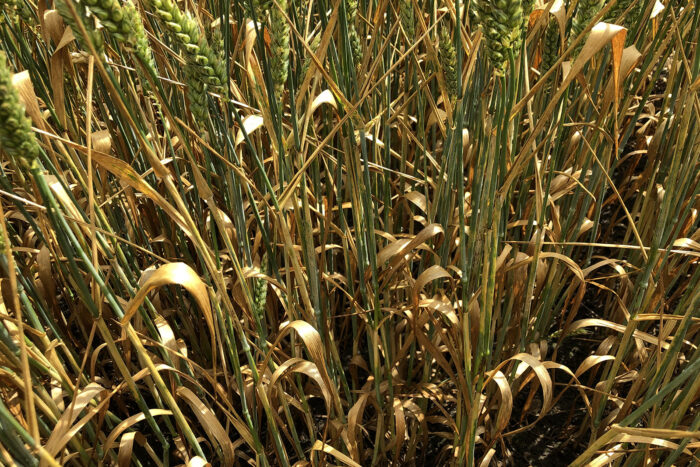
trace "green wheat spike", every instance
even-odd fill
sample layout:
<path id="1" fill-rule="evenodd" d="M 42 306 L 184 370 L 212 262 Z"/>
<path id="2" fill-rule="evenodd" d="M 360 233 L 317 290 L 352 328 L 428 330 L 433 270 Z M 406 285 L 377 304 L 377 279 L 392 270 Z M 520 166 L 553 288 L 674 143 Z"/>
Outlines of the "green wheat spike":
<path id="1" fill-rule="evenodd" d="M 191 109 L 197 122 L 204 122 L 208 117 L 207 92 L 211 90 L 218 91 L 227 94 L 225 61 L 221 55 L 212 49 L 194 17 L 188 13 L 183 13 L 172 0 L 147 0 L 147 4 L 155 13 L 165 26 L 166 30 L 171 34 L 184 52 L 186 64 L 184 75 L 189 91 Z"/>
<path id="2" fill-rule="evenodd" d="M 94 22 L 89 16 L 87 8 L 85 4 L 81 2 L 71 2 L 78 16 L 88 35 L 91 42 L 98 54 L 104 55 L 104 41 L 101 31 L 94 27 Z M 80 26 L 73 15 L 65 0 L 56 0 L 55 5 L 56 9 L 63 19 L 66 25 L 70 27 L 74 34 L 78 42 L 84 49 L 89 50 L 88 43 L 85 37 L 83 37 Z"/>
<path id="3" fill-rule="evenodd" d="M 628 28 L 638 22 L 643 11 L 644 5 L 644 1 L 626 0 L 618 0 L 605 17 L 605 22 L 613 22 L 618 20 L 628 8 L 631 8 L 623 20 L 622 25 Z"/>
<path id="4" fill-rule="evenodd" d="M 358 66 L 362 60 L 362 46 L 359 34 L 358 34 L 356 26 L 356 21 L 358 9 L 358 0 L 346 0 L 345 4 L 348 26 L 348 34 L 353 62 L 355 66 Z"/>
<path id="5" fill-rule="evenodd" d="M 447 91 L 451 100 L 454 100 L 458 94 L 458 83 L 456 57 L 455 49 L 450 36 L 445 27 L 440 32 L 439 50 L 438 51 L 440 64 L 442 68 L 445 78 Z"/>
<path id="6" fill-rule="evenodd" d="M 570 40 L 571 43 L 579 36 L 604 5 L 604 0 L 579 0 L 572 22 Z M 577 56 L 583 46 L 584 42 L 580 42 L 573 53 Z"/>
<path id="7" fill-rule="evenodd" d="M 413 40 L 415 35 L 415 19 L 414 15 L 413 6 L 411 0 L 401 0 L 399 7 L 399 13 L 400 17 L 401 25 L 409 41 Z"/>
<path id="8" fill-rule="evenodd" d="M 559 55 L 560 35 L 558 22 L 553 17 L 549 22 L 544 34 L 541 69 L 542 73 L 547 72 L 555 63 Z"/>
<path id="9" fill-rule="evenodd" d="M 40 149 L 31 127 L 31 121 L 26 115 L 24 106 L 12 82 L 12 76 L 5 53 L 0 51 L 0 146 L 8 155 L 18 158 L 25 166 L 30 166 L 37 160 Z"/>
<path id="10" fill-rule="evenodd" d="M 301 77 L 305 77 L 311 64 L 312 60 L 311 55 L 306 55 L 303 62 L 301 70 Z M 321 35 L 317 34 L 313 39 L 309 45 L 312 52 L 316 53 L 320 45 Z"/>
<path id="11" fill-rule="evenodd" d="M 524 19 L 523 6 L 521 0 L 498 0 L 494 1 L 482 0 L 475 0 L 476 15 L 484 35 L 487 54 L 497 73 L 502 75 L 507 65 L 509 52 L 518 50 L 522 42 L 522 32 Z"/>
<path id="12" fill-rule="evenodd" d="M 140 14 L 135 6 L 130 0 L 123 3 L 116 0 L 85 0 L 88 10 L 96 16 L 107 31 L 122 45 L 128 50 L 133 51 L 137 58 L 146 66 L 155 69 L 155 64 Z"/>
<path id="13" fill-rule="evenodd" d="M 535 0 L 522 0 L 523 20 L 523 34 L 527 33 L 529 17 L 533 10 L 535 5 Z"/>
<path id="14" fill-rule="evenodd" d="M 270 20 L 271 56 L 270 65 L 274 87 L 275 97 L 278 102 L 281 102 L 285 84 L 287 80 L 289 63 L 290 45 L 289 26 L 283 13 L 287 11 L 287 0 L 278 0 L 278 6 L 273 6 L 270 11 Z"/>
<path id="15" fill-rule="evenodd" d="M 209 45 L 196 20 L 191 14 L 182 12 L 176 4 L 170 0 L 147 0 L 148 5 L 155 10 L 155 14 L 163 23 L 168 31 L 175 39 L 185 53 L 187 64 L 193 68 L 194 74 L 207 84 L 220 88 L 226 83 L 225 62 L 220 54 L 215 53 Z"/>

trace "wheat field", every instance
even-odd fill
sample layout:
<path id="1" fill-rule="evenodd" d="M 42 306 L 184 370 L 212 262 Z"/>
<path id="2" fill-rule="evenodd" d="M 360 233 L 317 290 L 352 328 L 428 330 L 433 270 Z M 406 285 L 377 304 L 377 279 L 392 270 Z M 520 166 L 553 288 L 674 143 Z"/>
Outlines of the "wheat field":
<path id="1" fill-rule="evenodd" d="M 700 464 L 700 7 L 692 0 L 173 0 L 1 0 L 0 7 L 0 463 L 4 465 L 269 466 L 536 465 L 690 466 Z"/>

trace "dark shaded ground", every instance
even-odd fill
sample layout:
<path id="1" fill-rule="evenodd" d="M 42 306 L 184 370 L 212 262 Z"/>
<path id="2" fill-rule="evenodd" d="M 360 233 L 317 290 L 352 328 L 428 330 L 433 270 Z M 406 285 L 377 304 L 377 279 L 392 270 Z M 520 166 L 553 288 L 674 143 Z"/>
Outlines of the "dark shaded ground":
<path id="1" fill-rule="evenodd" d="M 507 443 L 512 455 L 506 464 L 514 466 L 566 466 L 586 449 L 586 432 L 582 436 L 577 432 L 584 423 L 586 415 L 584 405 L 577 390 L 569 388 L 550 411 L 533 427 L 508 439 Z M 594 346 L 593 342 L 572 338 L 565 341 L 560 353 L 559 362 L 574 370 L 589 355 Z M 514 402 L 514 410 L 516 414 L 521 411 L 527 396 L 525 391 Z M 534 422 L 537 415 L 536 409 L 525 416 L 522 425 Z M 560 378 L 557 384 L 566 384 L 566 378 Z M 518 428 L 514 425 L 511 429 Z M 564 388 L 559 386 L 559 390 Z"/>
<path id="2" fill-rule="evenodd" d="M 507 445 L 511 452 L 511 456 L 505 464 L 513 466 L 567 466 L 585 450 L 587 443 L 588 431 L 578 432 L 587 423 L 585 405 L 578 391 L 570 386 L 551 409 L 536 425 L 525 431 L 508 438 Z M 556 361 L 575 371 L 585 359 L 595 351 L 601 339 L 585 336 L 575 336 L 564 339 L 557 352 Z M 604 304 L 596 289 L 588 288 L 575 319 L 599 318 Z M 534 410 L 523 417 L 522 423 L 516 424 L 508 428 L 512 430 L 536 421 L 538 410 Z M 563 389 L 570 379 L 557 371 L 556 377 L 555 398 Z M 514 414 L 520 414 L 528 396 L 525 390 L 514 401 Z"/>
<path id="3" fill-rule="evenodd" d="M 564 466 L 569 464 L 579 456 L 585 449 L 585 442 L 580 438 L 575 438 L 579 425 L 583 420 L 584 412 L 582 408 L 576 406 L 573 392 L 568 392 L 557 405 L 533 428 L 521 434 L 514 436 L 509 443 L 512 454 L 509 465 L 518 466 L 540 466 L 544 465 L 557 466 Z"/>

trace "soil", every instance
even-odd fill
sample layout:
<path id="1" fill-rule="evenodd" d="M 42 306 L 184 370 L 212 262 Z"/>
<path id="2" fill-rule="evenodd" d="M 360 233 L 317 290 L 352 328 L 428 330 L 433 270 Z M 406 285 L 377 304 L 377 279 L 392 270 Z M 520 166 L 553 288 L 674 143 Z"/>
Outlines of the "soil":
<path id="1" fill-rule="evenodd" d="M 574 388 L 569 388 L 546 415 L 532 427 L 523 432 L 510 437 L 507 442 L 511 455 L 504 465 L 517 466 L 539 466 L 543 465 L 560 466 L 568 465 L 586 449 L 586 433 L 577 433 L 581 426 L 586 424 L 586 412 L 579 393 Z M 557 360 L 570 368 L 575 368 L 589 355 L 595 344 L 582 338 L 565 339 Z M 526 401 L 527 395 L 524 391 L 514 400 L 514 413 L 520 413 Z M 519 425 L 523 426 L 535 421 L 538 411 L 534 410 L 528 413 Z M 562 378 L 557 384 L 567 384 L 566 380 Z M 519 426 L 513 426 L 509 429 L 515 429 Z"/>

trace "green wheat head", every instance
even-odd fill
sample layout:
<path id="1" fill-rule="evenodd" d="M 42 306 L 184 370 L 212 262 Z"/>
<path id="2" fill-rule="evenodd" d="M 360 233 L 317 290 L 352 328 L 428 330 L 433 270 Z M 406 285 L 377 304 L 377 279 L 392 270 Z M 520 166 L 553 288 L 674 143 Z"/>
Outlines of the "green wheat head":
<path id="1" fill-rule="evenodd" d="M 519 0 L 497 0 L 493 1 L 481 0 L 475 0 L 476 14 L 484 35 L 487 54 L 498 74 L 503 74 L 508 62 L 508 55 L 511 50 L 516 54 L 522 43 L 522 33 L 524 17 L 523 3 Z"/>
<path id="2" fill-rule="evenodd" d="M 122 4 L 117 0 L 84 0 L 90 12 L 96 16 L 107 31 L 120 43 L 128 49 L 133 51 L 136 56 L 144 65 L 155 69 L 155 65 L 147 37 L 140 14 L 135 6 L 131 1 L 127 1 Z"/>
<path id="3" fill-rule="evenodd" d="M 458 82 L 457 73 L 456 54 L 452 40 L 446 28 L 442 28 L 440 34 L 439 49 L 438 51 L 440 64 L 444 74 L 448 93 L 451 100 L 454 100 L 458 94 Z"/>
<path id="4" fill-rule="evenodd" d="M 400 17 L 401 25 L 409 41 L 413 41 L 415 34 L 415 20 L 412 2 L 411 0 L 401 0 L 399 7 L 399 13 Z"/>
<path id="5" fill-rule="evenodd" d="M 95 48 L 96 52 L 101 55 L 104 54 L 104 40 L 101 31 L 94 27 L 94 21 L 89 17 L 87 8 L 85 3 L 81 2 L 71 2 L 74 8 L 89 37 L 90 41 Z M 55 3 L 56 10 L 58 11 L 66 25 L 71 28 L 78 42 L 84 49 L 89 50 L 87 38 L 83 36 L 80 25 L 73 15 L 70 8 L 65 0 L 57 0 Z"/>
<path id="6" fill-rule="evenodd" d="M 579 0 L 572 22 L 570 40 L 571 41 L 575 40 L 589 24 L 591 21 L 604 5 L 604 0 Z M 576 56 L 583 46 L 584 42 L 580 42 L 574 52 Z"/>
<path id="7" fill-rule="evenodd" d="M 288 73 L 290 46 L 289 26 L 283 13 L 287 10 L 287 0 L 278 0 L 278 5 L 272 5 L 270 12 L 270 24 L 271 52 L 270 65 L 274 87 L 275 97 L 279 103 L 281 101 Z"/>
<path id="8" fill-rule="evenodd" d="M 190 110 L 198 123 L 203 125 L 208 118 L 209 114 L 207 96 L 207 91 L 208 87 L 206 83 L 201 80 L 193 67 L 187 66 L 183 69 L 184 80 L 188 87 L 188 94 L 190 106 Z"/>
<path id="9" fill-rule="evenodd" d="M 533 10 L 535 5 L 535 0 L 522 0 L 523 18 L 523 33 L 526 34 L 527 32 L 529 17 Z"/>
<path id="10" fill-rule="evenodd" d="M 631 0 L 618 0 L 605 17 L 605 21 L 609 22 L 613 22 L 619 19 L 628 8 L 630 9 L 623 20 L 622 25 L 628 28 L 638 22 L 643 11 L 645 2 L 640 0 L 639 1 Z"/>
<path id="11" fill-rule="evenodd" d="M 311 56 L 307 54 L 304 59 L 301 70 L 301 77 L 305 77 L 311 64 L 312 60 Z M 309 45 L 312 51 L 312 52 L 316 53 L 320 45 L 321 35 L 317 33 L 314 37 Z"/>
<path id="12" fill-rule="evenodd" d="M 0 147 L 9 155 L 17 158 L 24 164 L 31 166 L 37 159 L 40 149 L 31 127 L 31 121 L 26 115 L 24 107 L 12 82 L 12 73 L 9 67 L 5 53 L 0 51 Z"/>
<path id="13" fill-rule="evenodd" d="M 552 67 L 558 58 L 559 52 L 560 35 L 558 22 L 553 18 L 551 18 L 548 24 L 544 34 L 541 70 L 543 74 Z"/>
<path id="14" fill-rule="evenodd" d="M 360 38 L 356 26 L 356 21 L 358 9 L 358 0 L 346 0 L 345 4 L 348 26 L 348 34 L 353 62 L 357 67 L 362 60 L 362 47 Z"/>
<path id="15" fill-rule="evenodd" d="M 5 11 L 12 22 L 17 23 L 20 19 L 29 25 L 33 20 L 33 15 L 29 6 L 23 0 L 4 0 L 0 2 L 0 12 Z M 0 25 L 4 19 L 3 15 L 0 15 Z"/>
<path id="16" fill-rule="evenodd" d="M 253 293 L 255 313 L 260 317 L 264 316 L 267 299 L 267 295 L 268 285 L 266 280 L 257 277 L 254 281 Z M 260 267 L 262 273 L 267 275 L 268 263 L 268 258 L 267 253 L 264 253 L 262 259 Z"/>
<path id="17" fill-rule="evenodd" d="M 191 109 L 196 120 L 202 122 L 208 118 L 207 94 L 208 90 L 219 91 L 226 94 L 226 78 L 225 61 L 221 55 L 212 49 L 194 17 L 187 13 L 183 13 L 172 0 L 147 0 L 148 5 L 165 26 L 166 30 L 173 36 L 185 54 L 186 67 L 184 74 L 189 90 Z"/>
<path id="18" fill-rule="evenodd" d="M 148 0 L 149 5 L 154 9 L 156 14 L 179 44 L 185 53 L 188 65 L 192 66 L 202 81 L 217 88 L 224 87 L 226 80 L 226 76 L 223 58 L 212 50 L 194 18 L 188 13 L 183 13 L 172 0 Z"/>
<path id="19" fill-rule="evenodd" d="M 129 43 L 132 32 L 133 25 L 126 16 L 124 10 L 117 0 L 83 0 L 88 9 L 98 18 L 107 31 L 120 42 L 125 43 Z"/>
<path id="20" fill-rule="evenodd" d="M 132 34 L 130 38 L 130 43 L 133 49 L 135 56 L 146 66 L 155 71 L 156 66 L 140 13 L 136 7 L 130 0 L 124 3 L 123 9 L 125 16 L 132 26 Z"/>

